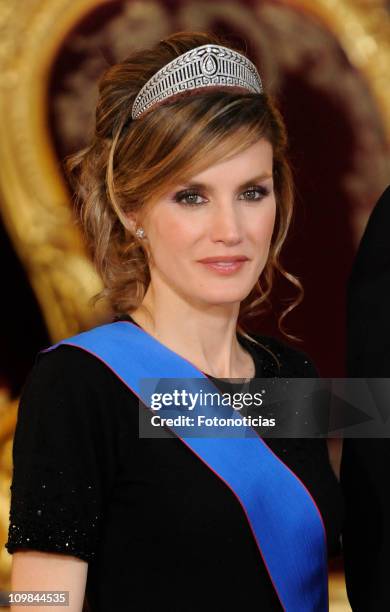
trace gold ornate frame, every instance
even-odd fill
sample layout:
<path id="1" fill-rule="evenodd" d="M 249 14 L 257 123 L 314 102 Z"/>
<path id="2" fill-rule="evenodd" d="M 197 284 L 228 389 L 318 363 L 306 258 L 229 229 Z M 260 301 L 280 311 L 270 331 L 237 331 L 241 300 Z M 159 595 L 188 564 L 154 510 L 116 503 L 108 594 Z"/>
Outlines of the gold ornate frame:
<path id="1" fill-rule="evenodd" d="M 0 67 L 2 77 L 0 83 L 0 209 L 7 232 L 26 271 L 40 306 L 53 342 L 89 327 L 106 316 L 102 308 L 94 313 L 87 300 L 101 288 L 101 283 L 88 256 L 78 227 L 74 224 L 67 190 L 60 172 L 48 129 L 46 117 L 47 108 L 46 91 L 51 64 L 67 33 L 83 16 L 107 0 L 25 0 L 21 3 L 0 0 Z M 390 23 L 384 0 L 285 0 L 285 4 L 317 18 L 336 36 L 352 64 L 363 73 L 381 114 L 386 133 L 390 139 L 390 78 L 388 68 L 390 64 Z M 11 470 L 11 441 L 16 415 L 16 402 L 0 413 L 0 499 L 7 495 Z M 3 547 L 0 554 L 0 583 L 9 573 L 10 557 Z M 5 542 L 8 517 L 0 515 L 0 545 Z M 151 2 L 137 2 L 138 11 L 147 10 Z"/>

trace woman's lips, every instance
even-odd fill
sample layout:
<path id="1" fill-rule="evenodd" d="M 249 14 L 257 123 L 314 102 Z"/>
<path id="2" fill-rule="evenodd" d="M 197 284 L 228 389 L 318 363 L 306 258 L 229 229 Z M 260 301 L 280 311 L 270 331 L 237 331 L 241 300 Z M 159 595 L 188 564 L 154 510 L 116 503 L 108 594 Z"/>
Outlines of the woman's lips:
<path id="1" fill-rule="evenodd" d="M 204 265 L 208 269 L 223 275 L 229 275 L 234 273 L 241 269 L 248 260 L 247 258 L 243 258 L 231 259 L 227 258 L 226 260 L 218 259 L 217 258 L 213 259 L 209 258 L 198 262 Z"/>

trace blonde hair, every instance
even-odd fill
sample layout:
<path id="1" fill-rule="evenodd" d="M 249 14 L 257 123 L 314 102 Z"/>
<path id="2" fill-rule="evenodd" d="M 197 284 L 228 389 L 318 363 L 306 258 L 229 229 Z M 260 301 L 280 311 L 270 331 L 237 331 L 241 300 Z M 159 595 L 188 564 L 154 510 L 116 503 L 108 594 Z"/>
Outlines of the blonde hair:
<path id="1" fill-rule="evenodd" d="M 279 329 L 292 339 L 282 328 L 283 318 L 303 299 L 303 289 L 298 279 L 284 269 L 280 261 L 280 253 L 291 221 L 293 209 L 293 183 L 291 170 L 286 157 L 287 137 L 284 122 L 274 102 L 266 92 L 258 94 L 214 87 L 194 95 L 182 95 L 154 107 L 138 120 L 131 120 L 132 104 L 141 87 L 158 70 L 177 56 L 197 46 L 214 43 L 234 48 L 220 37 L 213 34 L 200 32 L 178 32 L 164 39 L 151 48 L 135 52 L 106 71 L 99 82 L 95 132 L 88 146 L 64 160 L 75 194 L 75 205 L 95 266 L 103 281 L 104 289 L 91 298 L 93 303 L 103 298 L 107 299 L 114 314 L 131 313 L 139 307 L 151 280 L 146 254 L 140 242 L 129 228 L 126 213 L 141 213 L 171 186 L 188 178 L 215 163 L 244 150 L 262 138 L 266 139 L 273 147 L 273 174 L 277 211 L 274 231 L 267 262 L 260 278 L 250 293 L 241 303 L 237 331 L 248 339 L 253 340 L 244 330 L 242 320 L 243 316 L 254 316 L 269 308 L 274 275 L 277 271 L 297 288 L 299 295 L 279 317 Z"/>

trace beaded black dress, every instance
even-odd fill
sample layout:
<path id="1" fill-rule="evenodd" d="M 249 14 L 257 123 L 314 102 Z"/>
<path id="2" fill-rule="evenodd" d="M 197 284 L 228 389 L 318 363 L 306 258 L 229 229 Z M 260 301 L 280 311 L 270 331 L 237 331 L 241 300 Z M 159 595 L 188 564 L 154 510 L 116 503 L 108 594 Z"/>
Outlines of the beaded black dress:
<path id="1" fill-rule="evenodd" d="M 39 355 L 22 390 L 13 447 L 14 468 L 11 489 L 10 525 L 6 547 L 9 553 L 26 548 L 72 555 L 88 562 L 86 597 L 88 609 L 94 612 L 155 611 L 184 612 L 250 610 L 255 605 L 262 611 L 278 611 L 282 609 L 242 508 L 232 491 L 170 431 L 164 438 L 139 438 L 139 400 L 104 363 L 82 349 L 62 344 L 56 349 Z M 344 509 L 340 488 L 329 462 L 326 440 L 266 438 L 266 443 L 303 482 L 318 506 L 326 529 L 328 557 L 339 555 Z M 268 351 L 240 337 L 240 341 L 254 358 L 257 377 L 316 377 L 318 372 L 305 354 L 273 338 L 254 336 L 278 357 L 280 368 Z M 125 314 L 117 319 L 135 321 Z M 218 387 L 220 380 L 210 377 Z"/>

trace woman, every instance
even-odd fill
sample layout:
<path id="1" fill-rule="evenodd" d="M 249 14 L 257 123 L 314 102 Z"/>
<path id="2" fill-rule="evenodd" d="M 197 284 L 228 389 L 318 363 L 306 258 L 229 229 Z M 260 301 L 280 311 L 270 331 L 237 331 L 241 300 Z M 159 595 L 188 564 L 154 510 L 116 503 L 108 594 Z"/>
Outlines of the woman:
<path id="1" fill-rule="evenodd" d="M 141 378 L 183 377 L 185 388 L 193 378 L 220 390 L 227 388 L 221 378 L 290 377 L 316 376 L 315 368 L 304 354 L 273 338 L 247 335 L 240 322 L 244 313 L 253 314 L 267 302 L 275 270 L 299 287 L 298 281 L 280 266 L 279 257 L 292 214 L 292 180 L 286 156 L 286 134 L 281 116 L 264 90 L 255 66 L 212 34 L 178 33 L 110 68 L 102 78 L 96 116 L 96 133 L 90 145 L 69 161 L 81 205 L 81 220 L 105 289 L 101 294 L 112 306 L 114 321 L 68 339 L 40 353 L 23 391 L 14 443 L 14 470 L 8 551 L 13 553 L 13 589 L 70 590 L 72 611 L 81 609 L 85 591 L 91 610 L 225 610 L 248 609 L 254 603 L 263 610 L 327 610 L 327 555 L 338 554 L 342 507 L 338 484 L 330 466 L 325 440 L 268 439 L 267 444 L 249 427 L 245 439 L 192 437 L 169 426 L 160 429 L 158 438 L 140 436 L 139 427 L 151 413 L 149 399 L 138 383 Z M 242 387 L 235 381 L 229 390 Z"/>

